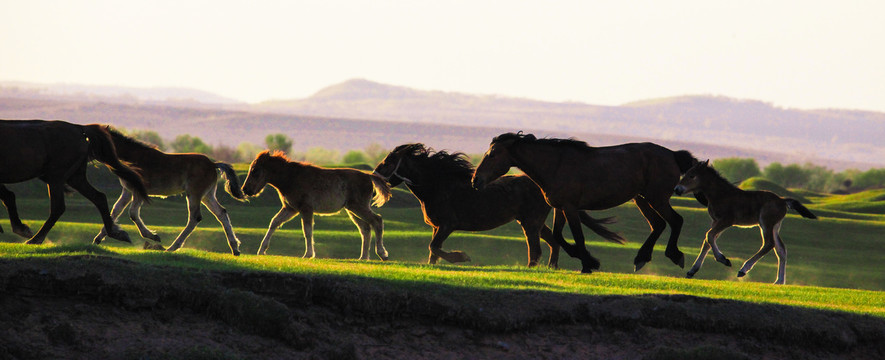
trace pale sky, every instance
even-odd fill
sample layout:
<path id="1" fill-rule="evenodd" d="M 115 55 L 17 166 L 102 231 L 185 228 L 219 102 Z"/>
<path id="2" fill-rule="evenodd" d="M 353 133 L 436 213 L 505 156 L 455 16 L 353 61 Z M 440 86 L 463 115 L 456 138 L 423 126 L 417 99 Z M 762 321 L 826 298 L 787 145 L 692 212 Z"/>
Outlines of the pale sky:
<path id="1" fill-rule="evenodd" d="M 355 77 L 421 89 L 522 97 L 553 101 L 577 101 L 601 105 L 616 105 L 643 99 L 694 94 L 707 94 L 759 100 L 790 108 L 844 108 L 885 111 L 885 1 L 432 1 L 330 0 L 308 1 L 157 1 L 82 1 L 0 0 L 0 81 L 194 88 L 249 102 L 307 97 L 326 86 Z"/>

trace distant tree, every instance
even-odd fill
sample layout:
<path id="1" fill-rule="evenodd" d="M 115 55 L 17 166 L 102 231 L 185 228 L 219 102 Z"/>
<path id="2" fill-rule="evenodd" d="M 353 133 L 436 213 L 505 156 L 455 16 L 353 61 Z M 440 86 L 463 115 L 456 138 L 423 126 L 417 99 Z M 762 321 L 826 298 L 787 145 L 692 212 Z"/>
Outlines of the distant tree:
<path id="1" fill-rule="evenodd" d="M 256 156 L 256 155 L 262 151 L 261 147 L 253 143 L 249 142 L 241 142 L 237 147 L 236 152 L 237 150 L 238 158 L 243 162 L 250 163 Z"/>
<path id="2" fill-rule="evenodd" d="M 855 175 L 852 180 L 854 188 L 863 189 L 881 188 L 885 187 L 885 168 L 878 168 L 874 169 L 870 169 Z"/>
<path id="3" fill-rule="evenodd" d="M 183 134 L 176 137 L 170 145 L 174 152 L 193 152 L 207 154 L 211 154 L 212 150 L 211 146 L 207 145 L 199 138 L 187 134 Z"/>
<path id="4" fill-rule="evenodd" d="M 369 157 L 363 151 L 357 150 L 348 151 L 343 157 L 341 161 L 345 164 L 350 164 L 369 163 Z M 370 164 L 373 165 L 375 164 Z"/>
<path id="5" fill-rule="evenodd" d="M 373 166 L 379 163 L 385 158 L 389 151 L 383 148 L 380 144 L 376 143 L 371 143 L 363 150 L 368 157 L 368 162 Z"/>
<path id="6" fill-rule="evenodd" d="M 755 160 L 751 158 L 721 158 L 712 161 L 712 165 L 716 169 L 728 180 L 734 183 L 739 183 L 752 177 L 759 176 L 761 172 L 759 167 Z"/>
<path id="7" fill-rule="evenodd" d="M 265 141 L 267 149 L 274 151 L 281 151 L 284 153 L 288 154 L 292 151 L 293 140 L 281 133 L 271 134 L 266 136 Z"/>
<path id="8" fill-rule="evenodd" d="M 219 144 L 212 148 L 211 157 L 218 161 L 221 161 L 229 163 L 234 163 L 244 161 L 240 158 L 236 149 L 232 147 L 223 144 Z"/>
<path id="9" fill-rule="evenodd" d="M 126 132 L 128 136 L 132 137 L 146 143 L 155 145 L 159 150 L 164 151 L 168 148 L 167 147 L 161 136 L 155 131 L 149 130 L 143 130 L 138 129 Z"/>
<path id="10" fill-rule="evenodd" d="M 303 156 L 304 160 L 311 163 L 321 165 L 327 165 L 337 163 L 339 156 L 338 151 L 319 147 L 313 147 L 308 150 Z"/>
<path id="11" fill-rule="evenodd" d="M 796 164 L 792 164 L 785 166 L 779 163 L 775 162 L 770 164 L 765 168 L 763 173 L 766 178 L 786 188 L 804 188 L 808 184 L 810 177 L 809 173 Z"/>

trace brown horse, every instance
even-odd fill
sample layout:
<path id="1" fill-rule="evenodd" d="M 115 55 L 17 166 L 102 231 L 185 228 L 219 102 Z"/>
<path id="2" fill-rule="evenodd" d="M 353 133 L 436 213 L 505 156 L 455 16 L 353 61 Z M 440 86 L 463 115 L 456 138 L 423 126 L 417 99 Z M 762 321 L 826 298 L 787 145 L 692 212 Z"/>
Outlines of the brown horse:
<path id="1" fill-rule="evenodd" d="M 0 120 L 0 184 L 15 183 L 37 178 L 47 183 L 50 197 L 50 215 L 39 231 L 26 242 L 30 244 L 41 244 L 50 230 L 65 211 L 64 191 L 66 184 L 78 191 L 95 205 L 99 212 L 105 228 L 110 237 L 121 241 L 130 242 L 128 235 L 117 226 L 109 214 L 106 196 L 91 185 L 86 178 L 86 165 L 93 158 L 105 164 L 120 178 L 132 184 L 137 197 L 146 198 L 147 194 L 141 177 L 118 160 L 115 148 L 109 134 L 102 125 L 94 124 L 84 126 L 60 121 L 50 121 L 34 120 L 18 121 Z M 5 194 L 4 203 L 11 208 L 8 199 L 14 199 L 14 195 Z M 10 210 L 11 219 L 14 213 Z M 14 231 L 17 225 L 13 224 Z"/>
<path id="2" fill-rule="evenodd" d="M 582 259 L 582 272 L 589 272 L 599 268 L 600 263 L 586 249 L 579 219 L 579 210 L 599 210 L 614 207 L 632 199 L 653 230 L 634 258 L 635 270 L 640 270 L 650 259 L 655 242 L 669 223 L 672 227 L 665 255 L 678 265 L 684 267 L 684 256 L 676 244 L 684 220 L 670 206 L 669 199 L 681 173 L 688 169 L 697 160 L 687 151 L 673 151 L 653 143 L 637 143 L 606 147 L 590 147 L 584 142 L 567 139 L 537 139 L 532 134 L 506 133 L 494 138 L 473 177 L 473 185 L 480 189 L 515 166 L 528 175 L 542 190 L 546 200 L 554 209 L 554 236 L 570 256 Z M 575 247 L 565 243 L 561 234 L 567 220 L 575 241 Z"/>
<path id="3" fill-rule="evenodd" d="M 712 249 L 716 260 L 730 267 L 731 263 L 721 252 L 716 243 L 721 232 L 732 226 L 759 226 L 763 242 L 762 247 L 749 259 L 744 263 L 737 276 L 742 277 L 752 269 L 756 262 L 773 248 L 778 259 L 778 272 L 775 284 L 784 284 L 787 255 L 786 248 L 779 234 L 780 229 L 788 208 L 795 210 L 803 217 L 816 219 L 815 215 L 795 199 L 783 198 L 769 191 L 746 191 L 738 188 L 724 178 L 705 161 L 697 164 L 687 171 L 673 191 L 678 194 L 701 191 L 708 200 L 708 212 L 713 221 L 711 228 L 706 234 L 701 250 L 693 266 L 687 273 L 688 278 L 693 277 L 701 267 L 708 252 Z"/>
<path id="4" fill-rule="evenodd" d="M 21 222 L 17 209 L 14 193 L 0 183 L 0 200 L 7 209 L 10 220 L 11 227 L 13 232 L 14 233 L 25 238 L 31 238 L 33 235 L 32 231 L 28 226 Z M 4 233 L 2 227 L 0 227 L 0 233 Z"/>
<path id="5" fill-rule="evenodd" d="M 233 169 L 229 164 L 211 161 L 206 155 L 195 153 L 165 153 L 150 145 L 124 135 L 109 126 L 106 130 L 110 134 L 120 159 L 129 163 L 136 167 L 143 178 L 149 195 L 162 197 L 181 194 L 186 196 L 188 207 L 188 220 L 186 225 L 167 250 L 172 251 L 179 249 L 202 219 L 200 204 L 206 206 L 222 226 L 232 253 L 236 256 L 240 254 L 239 248 L 240 242 L 235 235 L 226 209 L 220 205 L 216 197 L 218 177 L 217 169 L 222 170 L 227 178 L 226 190 L 234 198 L 241 201 L 247 200 L 240 189 L 239 182 Z M 140 213 L 143 201 L 132 196 L 133 190 L 131 184 L 121 179 L 123 190 L 111 212 L 112 218 L 117 219 L 131 202 L 129 213 L 130 218 L 136 225 L 142 237 L 160 242 L 160 238 L 155 232 L 148 229 L 141 218 Z M 106 234 L 103 229 L 94 239 L 94 244 L 99 244 Z"/>
<path id="6" fill-rule="evenodd" d="M 246 196 L 256 196 L 269 184 L 277 190 L 282 206 L 281 210 L 273 217 L 258 251 L 259 256 L 266 254 L 270 238 L 277 228 L 300 213 L 302 217 L 302 228 L 305 239 L 306 248 L 304 258 L 314 258 L 313 215 L 337 214 L 343 207 L 360 232 L 362 241 L 360 260 L 368 260 L 372 231 L 374 231 L 376 239 L 376 254 L 383 260 L 388 260 L 388 253 L 383 244 L 383 219 L 371 210 L 370 203 L 380 208 L 391 196 L 389 185 L 380 177 L 354 169 L 329 169 L 289 160 L 283 153 L 264 151 L 253 160 L 242 189 Z"/>
<path id="7" fill-rule="evenodd" d="M 544 239 L 550 247 L 549 267 L 558 267 L 559 245 L 553 240 L 551 231 L 544 223 L 551 209 L 546 203 L 539 188 L 527 176 L 505 176 L 490 183 L 485 189 L 478 191 L 471 187 L 470 180 L 474 170 L 473 166 L 462 153 L 433 152 L 421 144 L 405 144 L 397 147 L 375 168 L 374 173 L 384 178 L 393 186 L 404 183 L 420 202 L 425 221 L 433 229 L 428 263 L 435 264 L 441 258 L 453 263 L 471 260 L 463 251 L 445 252 L 441 247 L 446 238 L 455 230 L 482 231 L 493 229 L 515 220 L 522 226 L 528 249 L 528 266 L 538 265 L 541 254 L 539 237 Z M 620 236 L 607 230 L 602 224 L 610 223 L 610 219 L 596 220 L 583 213 L 582 221 L 600 235 L 612 241 L 624 242 Z"/>

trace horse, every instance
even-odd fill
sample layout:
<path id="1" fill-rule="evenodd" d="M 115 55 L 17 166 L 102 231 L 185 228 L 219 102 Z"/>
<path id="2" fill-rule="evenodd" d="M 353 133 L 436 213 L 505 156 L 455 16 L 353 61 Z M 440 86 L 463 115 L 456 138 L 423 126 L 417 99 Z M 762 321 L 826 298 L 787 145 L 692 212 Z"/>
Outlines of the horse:
<path id="1" fill-rule="evenodd" d="M 708 160 L 697 164 L 687 171 L 674 189 L 675 194 L 680 194 L 702 191 L 708 201 L 707 210 L 713 221 L 710 229 L 706 234 L 701 250 L 693 266 L 687 273 L 687 278 L 692 278 L 701 267 L 708 252 L 712 249 L 716 260 L 730 267 L 731 261 L 722 254 L 716 243 L 721 232 L 732 226 L 746 227 L 759 226 L 763 244 L 759 250 L 743 264 L 737 275 L 742 278 L 752 269 L 756 262 L 774 248 L 778 261 L 778 271 L 775 284 L 784 284 L 787 255 L 786 247 L 779 233 L 788 208 L 796 211 L 803 217 L 811 219 L 817 218 L 814 214 L 797 200 L 790 198 L 783 198 L 769 191 L 744 191 L 725 179 L 710 165 Z"/>
<path id="2" fill-rule="evenodd" d="M 231 165 L 221 162 L 214 162 L 204 154 L 194 153 L 165 153 L 154 146 L 129 137 L 111 127 L 107 127 L 120 159 L 134 165 L 145 181 L 146 188 L 149 195 L 161 197 L 184 194 L 187 201 L 188 211 L 188 220 L 186 225 L 166 251 L 172 252 L 180 248 L 202 219 L 200 204 L 202 203 L 215 217 L 222 226 L 233 255 L 238 256 L 240 243 L 233 230 L 227 210 L 217 201 L 216 194 L 218 175 L 217 170 L 221 170 L 227 179 L 226 191 L 236 200 L 245 201 L 245 197 L 241 190 L 237 176 Z M 147 228 L 140 215 L 140 211 L 144 201 L 133 196 L 132 184 L 121 179 L 122 191 L 111 212 L 111 216 L 116 220 L 130 203 L 129 217 L 137 227 L 142 237 L 159 242 L 161 236 Z M 103 229 L 93 239 L 93 244 L 100 244 L 106 233 Z"/>
<path id="3" fill-rule="evenodd" d="M 463 153 L 434 152 L 419 143 L 399 145 L 385 157 L 374 170 L 374 174 L 379 175 L 390 183 L 391 187 L 404 183 L 420 202 L 425 222 L 433 228 L 428 263 L 433 265 L 441 258 L 453 263 L 469 261 L 469 256 L 461 251 L 445 252 L 442 248 L 442 243 L 455 230 L 482 231 L 494 229 L 515 220 L 519 223 L 523 230 L 528 249 L 528 267 L 537 266 L 541 255 L 539 236 L 544 239 L 550 247 L 549 267 L 558 268 L 559 246 L 553 239 L 550 228 L 544 224 L 551 209 L 547 204 L 539 188 L 527 177 L 523 175 L 501 177 L 479 192 L 472 188 L 470 181 L 474 168 Z M 601 225 L 611 223 L 611 218 L 596 220 L 583 213 L 582 221 L 594 231 L 609 240 L 624 243 L 619 235 L 610 231 Z"/>
<path id="4" fill-rule="evenodd" d="M 0 173 L 0 184 L 15 183 L 37 178 L 47 183 L 50 200 L 50 215 L 38 231 L 25 243 L 30 244 L 42 244 L 50 230 L 65 211 L 65 184 L 76 190 L 94 204 L 102 219 L 105 230 L 111 238 L 131 243 L 128 234 L 119 228 L 110 216 L 105 194 L 94 188 L 88 181 L 86 175 L 87 163 L 93 159 L 103 163 L 117 176 L 132 185 L 135 197 L 146 200 L 147 192 L 141 177 L 129 167 L 121 162 L 109 134 L 102 124 L 81 125 L 60 121 L 28 120 L 0 120 Z M 10 218 L 19 219 L 14 204 L 14 195 L 3 186 L 2 199 L 9 210 Z M 27 235 L 19 221 L 13 221 L 13 229 L 20 235 Z"/>
<path id="5" fill-rule="evenodd" d="M 548 204 L 555 208 L 553 230 L 555 238 L 569 255 L 581 259 L 583 273 L 590 273 L 601 265 L 586 249 L 579 219 L 579 210 L 600 210 L 614 207 L 632 199 L 651 227 L 651 232 L 634 259 L 635 272 L 650 261 L 654 244 L 668 224 L 672 227 L 665 255 L 680 267 L 684 267 L 684 254 L 678 249 L 677 241 L 683 222 L 682 217 L 673 210 L 668 201 L 680 176 L 697 161 L 687 150 L 674 151 L 652 143 L 634 143 L 605 147 L 590 147 L 584 142 L 571 139 L 537 139 L 533 134 L 504 133 L 494 138 L 475 171 L 472 181 L 474 187 L 481 189 L 514 166 L 520 169 L 540 187 Z M 574 247 L 564 241 L 561 234 L 567 220 L 575 242 Z"/>
<path id="6" fill-rule="evenodd" d="M 376 238 L 375 252 L 385 262 L 388 258 L 388 253 L 383 244 L 383 219 L 371 210 L 370 203 L 379 208 L 391 198 L 390 187 L 383 178 L 354 169 L 344 168 L 336 169 L 324 168 L 305 163 L 289 160 L 284 153 L 263 151 L 252 161 L 247 177 L 242 186 L 243 193 L 247 196 L 258 196 L 268 184 L 277 190 L 282 207 L 272 219 L 258 251 L 258 255 L 265 255 L 272 235 L 277 228 L 300 213 L 306 248 L 303 258 L 314 258 L 313 215 L 330 215 L 340 212 L 342 208 L 346 210 L 351 220 L 359 230 L 362 240 L 360 260 L 370 260 L 369 247 L 373 230 Z"/>
<path id="7" fill-rule="evenodd" d="M 15 194 L 4 185 L 0 183 L 0 199 L 6 208 L 10 219 L 10 222 L 13 233 L 25 238 L 31 238 L 33 234 L 32 230 L 26 225 L 21 220 L 18 213 L 15 197 Z M 0 227 L 0 233 L 4 233 L 2 227 Z"/>

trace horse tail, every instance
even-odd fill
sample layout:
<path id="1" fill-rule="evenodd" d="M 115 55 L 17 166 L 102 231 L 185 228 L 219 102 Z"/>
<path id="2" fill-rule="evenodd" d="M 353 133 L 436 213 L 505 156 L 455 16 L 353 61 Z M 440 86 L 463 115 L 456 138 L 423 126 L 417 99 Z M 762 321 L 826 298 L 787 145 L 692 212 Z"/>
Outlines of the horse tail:
<path id="1" fill-rule="evenodd" d="M 783 200 L 785 200 L 787 204 L 788 208 L 792 209 L 799 213 L 803 217 L 811 219 L 817 219 L 817 216 L 813 214 L 810 210 L 803 205 L 797 200 L 791 198 L 787 198 Z"/>
<path id="2" fill-rule="evenodd" d="M 372 182 L 374 190 L 373 206 L 378 207 L 382 206 L 390 199 L 392 195 L 390 185 L 381 177 L 377 175 L 373 174 L 367 174 L 370 178 Z"/>
<path id="3" fill-rule="evenodd" d="M 609 241 L 625 245 L 626 241 L 621 235 L 611 231 L 603 225 L 615 223 L 616 221 L 614 217 L 608 217 L 601 219 L 592 218 L 586 211 L 579 211 L 579 216 L 582 223 L 598 235 Z"/>
<path id="4" fill-rule="evenodd" d="M 700 161 L 692 155 L 689 151 L 685 150 L 679 150 L 674 152 L 673 151 L 674 158 L 679 169 L 681 174 L 685 174 L 688 170 Z M 701 192 L 693 192 L 695 199 L 704 206 L 708 206 L 708 202 L 705 195 Z"/>
<path id="5" fill-rule="evenodd" d="M 94 124 L 82 126 L 83 132 L 89 143 L 89 153 L 95 159 L 105 164 L 112 172 L 131 186 L 133 193 L 146 203 L 150 203 L 146 187 L 141 176 L 119 159 L 111 137 L 104 125 Z"/>
<path id="6" fill-rule="evenodd" d="M 225 188 L 226 192 L 231 195 L 235 199 L 241 201 L 246 201 L 247 199 L 242 191 L 240 183 L 236 173 L 231 165 L 223 162 L 216 162 L 215 165 L 216 168 L 222 171 L 227 181 Z"/>

